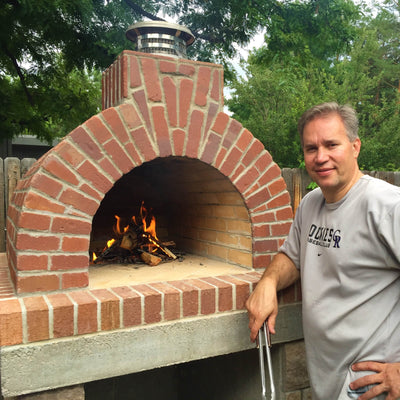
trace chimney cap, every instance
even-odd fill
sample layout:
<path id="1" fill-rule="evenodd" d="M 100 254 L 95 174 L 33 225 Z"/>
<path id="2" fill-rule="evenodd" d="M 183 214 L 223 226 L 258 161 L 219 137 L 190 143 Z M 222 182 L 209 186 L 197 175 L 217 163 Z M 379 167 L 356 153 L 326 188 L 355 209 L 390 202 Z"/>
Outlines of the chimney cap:
<path id="1" fill-rule="evenodd" d="M 186 47 L 190 45 L 194 42 L 195 38 L 191 31 L 187 28 L 181 25 L 164 21 L 143 21 L 131 25 L 126 32 L 126 37 L 131 41 L 137 43 L 139 51 L 172 55 L 180 57 L 186 57 Z"/>

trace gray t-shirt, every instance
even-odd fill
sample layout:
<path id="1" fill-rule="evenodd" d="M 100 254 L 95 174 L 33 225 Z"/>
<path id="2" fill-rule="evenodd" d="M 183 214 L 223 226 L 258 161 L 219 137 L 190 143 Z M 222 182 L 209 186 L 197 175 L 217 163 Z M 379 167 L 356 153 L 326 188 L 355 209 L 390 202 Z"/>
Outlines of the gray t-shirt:
<path id="1" fill-rule="evenodd" d="M 312 388 L 313 399 L 323 400 L 348 399 L 348 384 L 361 376 L 372 373 L 354 373 L 350 368 L 353 363 L 361 361 L 400 362 L 400 188 L 369 176 L 362 176 L 340 202 L 327 204 L 320 189 L 316 189 L 305 196 L 298 209 L 288 237 L 280 250 L 290 258 L 301 271 L 303 306 L 303 325 L 307 354 L 307 360 Z"/>

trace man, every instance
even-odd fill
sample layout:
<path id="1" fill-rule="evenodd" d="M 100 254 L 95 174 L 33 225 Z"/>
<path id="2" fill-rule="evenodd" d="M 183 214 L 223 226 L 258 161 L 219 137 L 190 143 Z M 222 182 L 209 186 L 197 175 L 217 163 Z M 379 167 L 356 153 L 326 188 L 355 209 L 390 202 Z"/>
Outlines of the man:
<path id="1" fill-rule="evenodd" d="M 340 106 L 336 103 L 323 103 L 305 112 L 298 123 L 306 168 L 310 176 L 320 187 L 305 196 L 298 209 L 288 237 L 271 263 L 246 303 L 249 315 L 250 338 L 254 341 L 263 322 L 268 318 L 268 328 L 274 334 L 278 307 L 276 292 L 290 285 L 301 277 L 303 302 L 303 328 L 306 347 L 307 361 L 313 399 L 328 400 L 356 398 L 360 400 L 377 399 L 396 400 L 400 397 L 400 188 L 361 173 L 357 160 L 361 145 L 358 135 L 358 121 L 354 110 L 347 106 Z"/>

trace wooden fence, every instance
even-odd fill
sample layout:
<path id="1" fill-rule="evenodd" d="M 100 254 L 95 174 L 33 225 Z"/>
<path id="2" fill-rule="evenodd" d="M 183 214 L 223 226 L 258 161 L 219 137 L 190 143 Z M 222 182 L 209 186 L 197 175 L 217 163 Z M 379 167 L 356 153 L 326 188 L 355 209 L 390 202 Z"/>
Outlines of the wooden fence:
<path id="1" fill-rule="evenodd" d="M 25 158 L 21 160 L 17 158 L 11 157 L 10 158 L 0 159 L 0 252 L 5 252 L 6 228 L 6 213 L 10 199 L 18 181 L 32 165 L 37 160 L 33 158 Z M 292 206 L 295 211 L 302 197 L 311 189 L 307 189 L 311 182 L 309 177 L 305 170 L 301 169 L 295 169 L 283 168 L 282 175 L 287 185 L 288 190 L 291 196 Z M 370 175 L 387 181 L 395 185 L 400 186 L 400 172 L 380 171 L 371 171 L 373 172 L 363 171 Z"/>

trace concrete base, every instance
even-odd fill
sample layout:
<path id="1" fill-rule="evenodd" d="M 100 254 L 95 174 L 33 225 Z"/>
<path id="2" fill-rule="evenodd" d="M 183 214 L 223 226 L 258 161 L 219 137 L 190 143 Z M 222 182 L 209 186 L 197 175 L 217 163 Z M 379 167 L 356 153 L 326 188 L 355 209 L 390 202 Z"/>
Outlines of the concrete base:
<path id="1" fill-rule="evenodd" d="M 9 397 L 49 390 L 117 376 L 121 376 L 151 369 L 238 352 L 254 348 L 254 344 L 249 341 L 248 320 L 246 311 L 241 311 L 200 318 L 186 319 L 169 323 L 157 324 L 122 330 L 33 343 L 24 345 L 3 347 L 0 351 L 1 390 L 4 397 Z M 277 325 L 278 334 L 274 338 L 273 344 L 302 339 L 301 318 L 301 304 L 282 306 L 279 315 Z"/>

